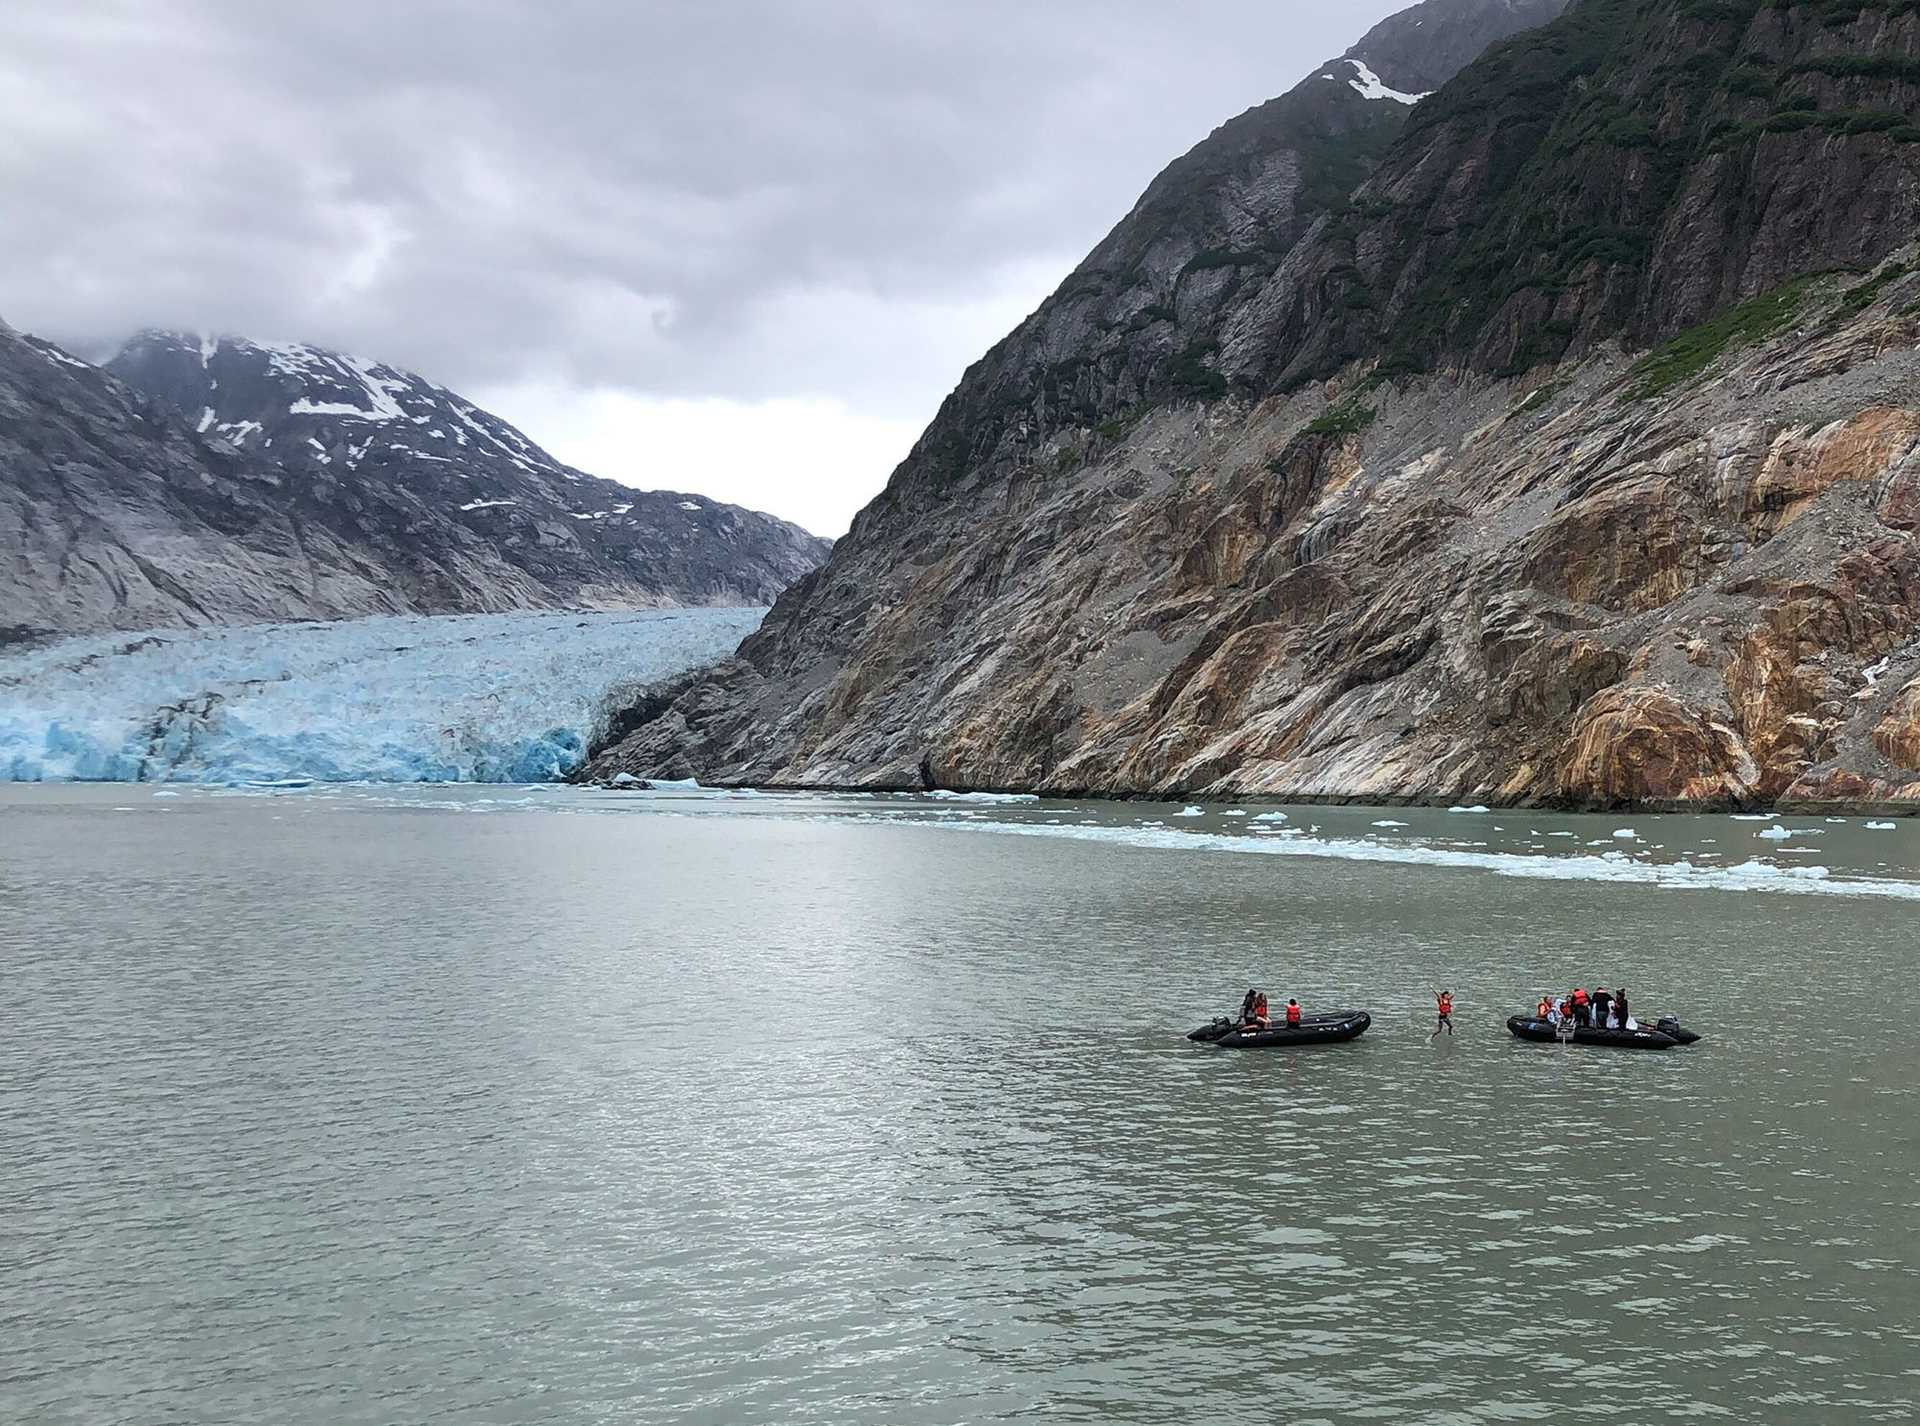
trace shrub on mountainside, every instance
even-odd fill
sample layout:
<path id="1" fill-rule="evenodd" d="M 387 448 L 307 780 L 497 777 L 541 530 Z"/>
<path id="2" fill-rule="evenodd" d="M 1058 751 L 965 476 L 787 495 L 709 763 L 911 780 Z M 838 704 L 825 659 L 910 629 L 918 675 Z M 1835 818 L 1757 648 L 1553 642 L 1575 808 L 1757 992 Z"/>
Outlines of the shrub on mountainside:
<path id="1" fill-rule="evenodd" d="M 1726 352 L 1760 342 L 1785 329 L 1797 315 L 1811 285 L 1819 279 L 1808 276 L 1751 299 L 1710 320 L 1684 332 L 1638 361 L 1631 370 L 1627 398 L 1641 400 L 1665 393 L 1695 378 Z"/>
<path id="2" fill-rule="evenodd" d="M 1351 397 L 1330 407 L 1305 426 L 1303 434 L 1339 438 L 1357 435 L 1366 430 L 1376 419 L 1376 410 L 1363 404 L 1358 397 Z"/>

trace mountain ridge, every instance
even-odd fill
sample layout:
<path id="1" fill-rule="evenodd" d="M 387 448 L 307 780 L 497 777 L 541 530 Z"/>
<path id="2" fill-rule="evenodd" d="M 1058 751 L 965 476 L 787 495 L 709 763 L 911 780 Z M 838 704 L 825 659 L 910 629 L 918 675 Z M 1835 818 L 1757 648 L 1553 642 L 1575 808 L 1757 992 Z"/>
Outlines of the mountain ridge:
<path id="1" fill-rule="evenodd" d="M 637 491 L 566 468 L 506 423 L 412 373 L 311 348 L 148 332 L 99 368 L 40 338 L 0 329 L 0 622 L 17 640 L 121 629 L 389 614 L 501 612 L 520 609 L 762 605 L 823 560 L 831 545 L 779 520 L 689 494 Z"/>

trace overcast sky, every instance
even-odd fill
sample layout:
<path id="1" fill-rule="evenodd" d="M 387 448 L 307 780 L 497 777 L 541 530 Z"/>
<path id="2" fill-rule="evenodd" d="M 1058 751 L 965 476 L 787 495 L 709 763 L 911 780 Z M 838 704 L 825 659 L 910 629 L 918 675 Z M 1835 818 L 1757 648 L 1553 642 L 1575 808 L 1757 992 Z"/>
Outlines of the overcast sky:
<path id="1" fill-rule="evenodd" d="M 1284 90 L 1404 0 L 585 0 L 3 0 L 0 20 L 0 317 L 97 356 L 143 325 L 331 345 L 411 368 L 496 410 L 566 461 L 631 484 L 701 491 L 837 534 L 885 480 L 966 366 L 1023 317 L 1121 216 L 1158 169 L 1229 117 Z"/>

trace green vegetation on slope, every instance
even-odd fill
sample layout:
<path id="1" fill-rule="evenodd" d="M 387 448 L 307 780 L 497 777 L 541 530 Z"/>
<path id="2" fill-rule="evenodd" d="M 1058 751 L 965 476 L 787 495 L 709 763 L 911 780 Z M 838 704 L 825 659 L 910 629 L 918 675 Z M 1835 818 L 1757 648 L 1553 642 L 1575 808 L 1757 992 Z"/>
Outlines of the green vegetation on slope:
<path id="1" fill-rule="evenodd" d="M 1359 434 L 1368 428 L 1376 418 L 1376 409 L 1365 406 L 1358 397 L 1349 397 L 1324 411 L 1304 428 L 1305 435 L 1344 437 Z"/>
<path id="2" fill-rule="evenodd" d="M 1627 399 L 1642 400 L 1665 393 L 1695 378 L 1726 352 L 1763 341 L 1787 327 L 1797 315 L 1809 288 L 1817 279 L 1809 276 L 1748 300 L 1709 321 L 1684 332 L 1639 360 L 1631 370 Z"/>
<path id="3" fill-rule="evenodd" d="M 1837 322 L 1848 320 L 1862 312 L 1890 285 L 1914 270 L 1913 264 L 1903 261 L 1894 261 L 1886 264 L 1870 276 L 1848 289 L 1830 317 L 1830 321 Z"/>

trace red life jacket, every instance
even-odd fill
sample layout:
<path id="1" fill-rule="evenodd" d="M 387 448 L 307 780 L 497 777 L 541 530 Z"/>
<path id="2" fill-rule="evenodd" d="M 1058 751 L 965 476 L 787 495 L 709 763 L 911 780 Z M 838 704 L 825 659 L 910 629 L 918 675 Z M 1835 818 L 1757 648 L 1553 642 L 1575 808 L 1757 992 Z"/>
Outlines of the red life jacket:
<path id="1" fill-rule="evenodd" d="M 1585 1007 L 1589 1004 L 1590 998 L 1588 992 L 1584 989 L 1577 989 L 1573 995 L 1573 1002 L 1576 1009 Z"/>
<path id="2" fill-rule="evenodd" d="M 1449 994 L 1442 994 L 1438 999 L 1438 1013 L 1442 1016 L 1451 1016 L 1453 1009 L 1453 997 Z"/>
<path id="3" fill-rule="evenodd" d="M 1263 994 L 1256 999 L 1254 1013 L 1255 1021 L 1265 1023 L 1269 1017 L 1269 1009 L 1267 997 Z"/>
<path id="4" fill-rule="evenodd" d="M 1296 1003 L 1290 1003 L 1286 1010 L 1286 1023 L 1291 1028 L 1298 1028 L 1302 1020 L 1302 1008 Z"/>

